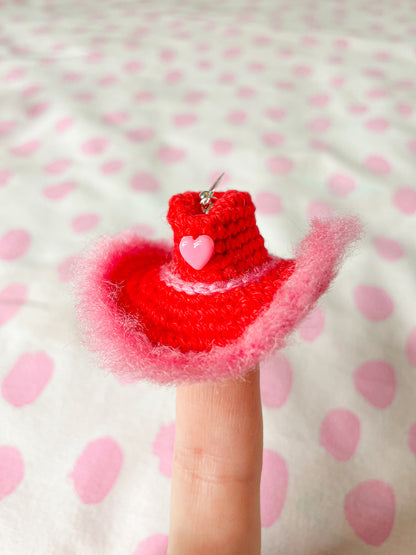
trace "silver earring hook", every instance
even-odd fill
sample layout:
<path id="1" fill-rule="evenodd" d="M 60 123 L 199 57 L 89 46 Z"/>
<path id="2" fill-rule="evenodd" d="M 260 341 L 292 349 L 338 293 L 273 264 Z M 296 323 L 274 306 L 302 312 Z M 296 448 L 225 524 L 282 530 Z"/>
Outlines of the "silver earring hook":
<path id="1" fill-rule="evenodd" d="M 202 210 L 204 214 L 208 214 L 209 210 L 213 207 L 213 199 L 218 199 L 214 195 L 214 190 L 217 185 L 223 176 L 225 172 L 223 172 L 217 179 L 213 185 L 212 185 L 208 191 L 203 191 L 199 193 L 201 200 L 200 202 Z"/>

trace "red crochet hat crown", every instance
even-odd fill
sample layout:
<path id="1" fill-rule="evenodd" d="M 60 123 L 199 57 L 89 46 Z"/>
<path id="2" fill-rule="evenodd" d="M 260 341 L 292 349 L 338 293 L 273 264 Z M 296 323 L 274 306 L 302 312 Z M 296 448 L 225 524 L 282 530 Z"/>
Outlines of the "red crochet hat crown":
<path id="1" fill-rule="evenodd" d="M 264 241 L 257 227 L 255 217 L 255 207 L 248 193 L 232 190 L 225 192 L 216 192 L 217 198 L 208 214 L 202 212 L 198 193 L 190 192 L 173 196 L 170 200 L 167 219 L 174 233 L 173 264 L 175 272 L 184 280 L 210 283 L 234 278 L 253 268 L 265 263 L 270 258 L 264 245 Z M 211 237 L 215 245 L 214 255 L 203 269 L 197 270 L 187 263 L 181 254 L 179 248 L 180 241 L 185 236 L 196 238 L 203 235 Z"/>
<path id="2" fill-rule="evenodd" d="M 322 220 L 313 220 L 310 232 L 298 247 L 295 258 L 286 260 L 268 253 L 255 220 L 255 207 L 249 193 L 232 190 L 216 193 L 216 199 L 208 213 L 202 212 L 200 195 L 194 191 L 176 195 L 170 199 L 167 219 L 173 231 L 174 244 L 145 240 L 129 230 L 115 237 L 103 238 L 88 252 L 81 257 L 75 286 L 78 297 L 78 314 L 85 327 L 87 342 L 90 348 L 100 353 L 102 363 L 127 380 L 147 379 L 159 383 L 173 383 L 212 380 L 242 375 L 268 354 L 284 345 L 288 335 L 307 314 L 335 276 L 349 245 L 358 238 L 361 230 L 360 221 L 354 216 L 336 216 Z"/>

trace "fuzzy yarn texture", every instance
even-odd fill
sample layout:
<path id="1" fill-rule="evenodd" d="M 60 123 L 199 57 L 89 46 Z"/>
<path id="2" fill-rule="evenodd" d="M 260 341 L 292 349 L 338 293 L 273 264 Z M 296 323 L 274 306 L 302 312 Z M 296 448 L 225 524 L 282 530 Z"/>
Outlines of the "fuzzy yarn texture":
<path id="1" fill-rule="evenodd" d="M 208 215 L 201 215 L 196 193 L 186 193 L 172 197 L 167 218 L 174 232 L 174 242 L 145 240 L 129 229 L 113 237 L 102 237 L 79 257 L 74 274 L 73 284 L 78 318 L 82 322 L 85 345 L 98 355 L 100 365 L 111 370 L 123 380 L 132 382 L 143 379 L 160 384 L 196 383 L 243 376 L 258 362 L 285 345 L 290 334 L 313 308 L 337 274 L 343 261 L 362 234 L 362 226 L 358 216 L 340 215 L 312 220 L 308 234 L 297 246 L 294 259 L 286 260 L 271 256 L 265 248 L 254 218 L 254 206 L 248 193 L 227 190 L 216 203 Z M 182 236 L 198 236 L 203 234 L 211 236 L 215 242 L 215 254 L 203 270 L 194 270 L 180 256 L 178 245 Z M 182 290 L 162 278 L 167 268 L 183 282 L 195 286 L 191 291 Z M 234 283 L 230 290 L 217 290 L 219 284 Z M 208 294 L 198 293 L 198 287 L 208 287 Z"/>

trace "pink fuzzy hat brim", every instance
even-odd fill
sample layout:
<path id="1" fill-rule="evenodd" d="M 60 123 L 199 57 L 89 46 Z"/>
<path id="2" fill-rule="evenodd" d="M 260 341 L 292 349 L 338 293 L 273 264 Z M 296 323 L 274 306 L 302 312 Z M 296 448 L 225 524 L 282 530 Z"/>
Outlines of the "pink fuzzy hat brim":
<path id="1" fill-rule="evenodd" d="M 142 379 L 161 384 L 194 383 L 204 381 L 216 381 L 232 377 L 242 377 L 261 360 L 284 346 L 289 335 L 313 308 L 321 295 L 326 291 L 338 272 L 343 261 L 360 237 L 363 229 L 358 216 L 348 215 L 312 220 L 308 235 L 299 243 L 295 254 L 296 264 L 294 272 L 277 292 L 272 302 L 244 332 L 239 338 L 225 347 L 214 346 L 210 351 L 184 353 L 176 349 L 161 345 L 153 345 L 141 329 L 141 324 L 137 317 L 122 311 L 116 304 L 114 294 L 117 286 L 104 279 L 123 257 L 134 249 L 157 248 L 169 254 L 173 246 L 164 241 L 150 241 L 140 238 L 132 231 L 128 230 L 114 237 L 102 237 L 89 249 L 80 256 L 76 264 L 72 286 L 77 302 L 77 315 L 83 326 L 85 342 L 89 349 L 97 353 L 102 367 L 111 369 L 123 382 L 134 382 Z"/>

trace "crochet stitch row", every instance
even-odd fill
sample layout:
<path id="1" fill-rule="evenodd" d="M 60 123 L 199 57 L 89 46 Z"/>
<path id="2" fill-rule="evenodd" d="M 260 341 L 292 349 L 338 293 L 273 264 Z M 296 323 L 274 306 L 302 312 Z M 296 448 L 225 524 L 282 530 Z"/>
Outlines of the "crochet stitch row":
<path id="1" fill-rule="evenodd" d="M 260 282 L 252 282 L 245 287 L 229 290 L 225 299 L 222 293 L 214 293 L 210 296 L 208 304 L 204 295 L 188 295 L 169 287 L 159 279 L 159 267 L 163 261 L 153 258 L 153 264 L 144 265 L 143 254 L 137 252 L 137 256 L 131 255 L 129 263 L 123 262 L 109 278 L 114 283 L 124 283 L 117 302 L 140 321 L 140 330 L 144 331 L 153 345 L 161 344 L 180 349 L 182 352 L 197 351 L 207 351 L 215 345 L 223 346 L 240 337 L 248 325 L 256 319 L 261 312 L 267 309 L 281 285 L 290 277 L 295 267 L 295 260 L 284 260 Z M 145 254 L 148 262 L 149 252 Z"/>
<path id="2" fill-rule="evenodd" d="M 173 267 L 172 263 L 161 266 L 159 274 L 160 279 L 165 282 L 168 286 L 173 287 L 176 291 L 183 292 L 189 295 L 201 294 L 208 296 L 216 293 L 225 292 L 238 287 L 243 287 L 249 284 L 260 280 L 271 270 L 275 268 L 281 261 L 280 257 L 270 256 L 271 259 L 262 266 L 256 267 L 252 270 L 245 273 L 235 278 L 225 281 L 219 281 L 211 283 L 188 282 L 181 279 L 177 274 L 173 272 Z"/>

